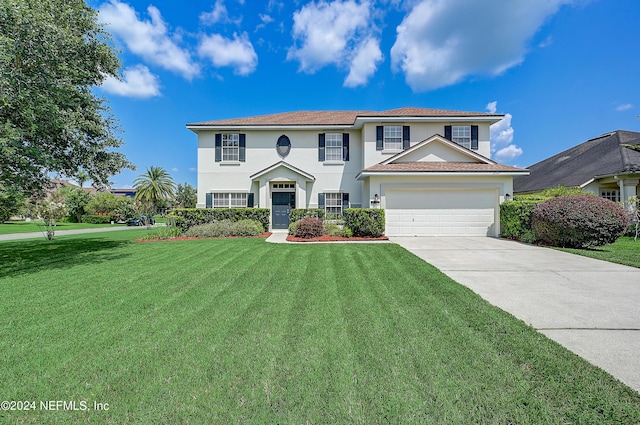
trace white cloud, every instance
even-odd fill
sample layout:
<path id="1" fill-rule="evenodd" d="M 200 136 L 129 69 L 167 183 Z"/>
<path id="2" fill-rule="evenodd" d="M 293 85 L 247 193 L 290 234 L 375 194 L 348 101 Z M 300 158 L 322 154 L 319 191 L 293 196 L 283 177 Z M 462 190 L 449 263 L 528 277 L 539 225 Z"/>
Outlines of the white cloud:
<path id="1" fill-rule="evenodd" d="M 623 104 L 616 107 L 616 111 L 623 111 L 628 110 L 634 107 L 633 106 L 633 105 L 629 103 L 625 104 Z"/>
<path id="2" fill-rule="evenodd" d="M 229 39 L 217 34 L 210 35 L 202 37 L 198 50 L 200 55 L 209 59 L 217 67 L 223 67 L 228 66 L 234 68 L 235 73 L 241 75 L 248 75 L 255 71 L 258 62 L 258 58 L 253 46 L 249 40 L 247 33 L 243 33 L 239 36 L 234 32 L 233 39 Z"/>
<path id="3" fill-rule="evenodd" d="M 493 144 L 502 146 L 510 144 L 513 140 L 514 134 L 514 130 L 511 125 L 512 115 L 507 113 L 503 119 L 494 124 L 490 128 L 490 136 Z"/>
<path id="4" fill-rule="evenodd" d="M 513 160 L 520 156 L 523 152 L 523 150 L 517 146 L 512 144 L 508 146 L 497 151 L 495 155 L 495 159 L 500 162 L 508 162 Z"/>
<path id="5" fill-rule="evenodd" d="M 306 5 L 294 13 L 293 37 L 294 45 L 288 50 L 287 59 L 298 61 L 300 72 L 313 73 L 327 65 L 335 65 L 341 68 L 349 68 L 350 72 L 345 81 L 345 85 L 350 87 L 363 84 L 375 71 L 377 64 L 382 58 L 379 46 L 379 41 L 373 37 L 375 29 L 372 25 L 371 6 L 368 0 L 363 1 L 359 4 L 353 0 L 338 0 L 331 2 L 321 0 Z"/>
<path id="6" fill-rule="evenodd" d="M 188 171 L 193 172 L 197 172 L 197 168 L 196 167 L 192 167 L 188 169 L 190 170 Z"/>
<path id="7" fill-rule="evenodd" d="M 173 172 L 177 172 L 180 170 L 176 167 L 174 167 L 170 170 Z"/>
<path id="8" fill-rule="evenodd" d="M 350 65 L 350 71 L 344 82 L 345 87 L 354 87 L 366 84 L 368 80 L 375 72 L 377 68 L 377 64 L 384 58 L 380 49 L 378 40 L 371 38 L 365 41 L 356 53 Z"/>
<path id="9" fill-rule="evenodd" d="M 127 4 L 116 0 L 110 0 L 99 8 L 99 19 L 115 37 L 123 41 L 131 52 L 141 57 L 147 61 L 179 74 L 188 79 L 192 78 L 198 75 L 200 71 L 198 65 L 192 61 L 190 53 L 186 50 L 181 48 L 169 35 L 167 27 L 158 9 L 150 5 L 147 10 L 151 20 L 140 20 L 135 10 Z"/>
<path id="10" fill-rule="evenodd" d="M 538 47 L 543 48 L 545 48 L 549 46 L 553 43 L 553 39 L 552 36 L 548 36 L 547 38 L 538 44 Z"/>
<path id="11" fill-rule="evenodd" d="M 147 98 L 161 95 L 160 92 L 158 77 L 150 72 L 146 66 L 142 65 L 137 65 L 123 71 L 121 80 L 109 76 L 102 84 L 102 89 L 109 93 L 126 97 L 143 98 Z"/>
<path id="12" fill-rule="evenodd" d="M 229 19 L 227 10 L 224 4 L 223 0 L 216 0 L 212 10 L 209 12 L 205 12 L 201 13 L 200 17 L 200 21 L 204 24 L 211 25 L 220 22 L 224 22 Z"/>
<path id="13" fill-rule="evenodd" d="M 494 159 L 500 162 L 505 162 L 510 161 L 520 156 L 524 152 L 521 148 L 512 143 L 514 138 L 514 130 L 512 126 L 512 114 L 506 113 L 503 119 L 492 125 L 490 127 L 491 152 Z M 487 104 L 486 108 L 490 113 L 495 114 L 497 110 L 497 101 L 492 101 Z"/>
<path id="14" fill-rule="evenodd" d="M 396 41 L 391 50 L 392 68 L 404 72 L 407 84 L 415 91 L 426 91 L 454 84 L 471 75 L 497 75 L 522 62 L 527 50 L 527 43 L 548 17 L 554 14 L 563 3 L 568 3 L 573 0 L 521 0 L 517 1 L 491 0 L 423 0 L 416 4 L 398 27 Z"/>

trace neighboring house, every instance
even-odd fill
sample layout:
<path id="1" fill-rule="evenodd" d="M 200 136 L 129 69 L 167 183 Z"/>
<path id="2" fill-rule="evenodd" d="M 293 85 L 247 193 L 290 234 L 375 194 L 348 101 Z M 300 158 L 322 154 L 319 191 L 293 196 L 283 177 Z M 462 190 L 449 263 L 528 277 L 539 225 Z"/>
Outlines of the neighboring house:
<path id="1" fill-rule="evenodd" d="M 129 197 L 134 198 L 136 194 L 136 189 L 132 188 L 113 188 L 108 191 L 116 196 L 125 197 Z"/>
<path id="2" fill-rule="evenodd" d="M 514 193 L 531 193 L 560 185 L 568 187 L 579 187 L 596 195 L 618 202 L 628 199 L 639 194 L 640 168 L 640 133 L 619 130 L 596 137 L 529 167 L 531 175 L 514 177 Z"/>
<path id="3" fill-rule="evenodd" d="M 402 108 L 383 112 L 361 111 L 305 111 L 187 124 L 187 128 L 198 135 L 198 208 L 259 207 L 272 209 L 272 229 L 286 229 L 289 224 L 289 211 L 293 208 L 321 208 L 331 214 L 340 214 L 347 207 L 377 207 L 386 209 L 386 235 L 499 235 L 499 205 L 512 191 L 512 176 L 527 174 L 527 170 L 499 164 L 490 159 L 490 125 L 502 119 L 504 115 L 419 108 Z"/>

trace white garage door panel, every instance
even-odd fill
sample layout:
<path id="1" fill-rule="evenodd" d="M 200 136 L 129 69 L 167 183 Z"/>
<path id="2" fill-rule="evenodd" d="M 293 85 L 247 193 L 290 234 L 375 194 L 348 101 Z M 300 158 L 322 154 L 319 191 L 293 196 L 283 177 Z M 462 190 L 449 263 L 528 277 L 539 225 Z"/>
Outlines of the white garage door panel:
<path id="1" fill-rule="evenodd" d="M 388 190 L 386 194 L 386 234 L 392 236 L 466 236 L 470 235 L 481 236 L 492 235 L 495 223 L 495 209 L 497 202 L 497 192 L 493 190 L 451 190 L 447 191 L 435 190 Z"/>

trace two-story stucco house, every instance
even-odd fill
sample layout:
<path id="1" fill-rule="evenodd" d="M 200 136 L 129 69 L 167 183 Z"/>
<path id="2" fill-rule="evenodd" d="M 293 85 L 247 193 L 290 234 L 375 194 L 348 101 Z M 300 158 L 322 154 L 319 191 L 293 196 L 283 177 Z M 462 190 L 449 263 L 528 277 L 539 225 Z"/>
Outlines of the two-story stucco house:
<path id="1" fill-rule="evenodd" d="M 502 119 L 504 115 L 419 108 L 402 108 L 385 111 L 302 111 L 188 124 L 187 128 L 198 134 L 198 208 L 259 207 L 272 209 L 272 229 L 286 229 L 289 224 L 289 211 L 293 208 L 324 208 L 328 213 L 339 214 L 347 207 L 386 208 L 386 235 L 480 235 L 497 236 L 499 232 L 499 203 L 512 194 L 512 176 L 527 174 L 527 170 L 499 164 L 490 159 L 490 125 Z"/>

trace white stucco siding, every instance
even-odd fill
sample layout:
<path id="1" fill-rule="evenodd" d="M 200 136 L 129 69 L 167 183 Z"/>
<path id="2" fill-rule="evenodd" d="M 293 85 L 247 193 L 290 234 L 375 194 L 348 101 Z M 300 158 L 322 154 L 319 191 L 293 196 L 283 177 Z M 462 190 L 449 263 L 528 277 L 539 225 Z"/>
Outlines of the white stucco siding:
<path id="1" fill-rule="evenodd" d="M 306 130 L 246 130 L 231 129 L 216 131 L 199 131 L 198 155 L 198 207 L 205 207 L 206 193 L 232 189 L 252 191 L 252 181 L 250 177 L 282 161 L 314 177 L 315 181 L 307 182 L 301 176 L 284 169 L 271 173 L 267 176 L 261 176 L 257 184 L 260 189 L 255 195 L 254 204 L 268 208 L 270 192 L 262 188 L 271 181 L 292 181 L 303 190 L 298 193 L 297 206 L 301 208 L 317 206 L 318 193 L 325 191 L 340 191 L 350 193 L 350 203 L 360 205 L 362 201 L 361 185 L 355 178 L 362 168 L 362 145 L 359 131 L 326 130 L 322 129 Z M 215 134 L 225 132 L 246 134 L 246 161 L 231 164 L 222 162 L 215 162 Z M 345 132 L 349 134 L 349 161 L 323 162 L 318 161 L 318 134 L 329 132 L 341 133 Z M 291 152 L 284 158 L 279 156 L 276 150 L 277 139 L 284 134 L 291 140 Z M 304 195 L 304 199 L 299 196 Z"/>

